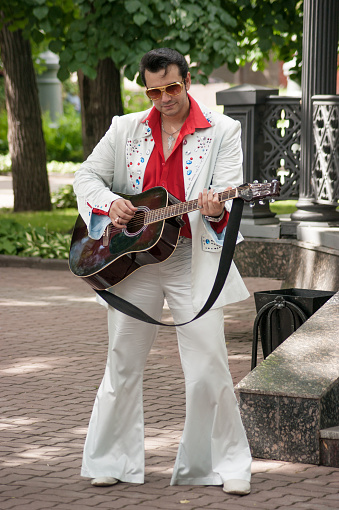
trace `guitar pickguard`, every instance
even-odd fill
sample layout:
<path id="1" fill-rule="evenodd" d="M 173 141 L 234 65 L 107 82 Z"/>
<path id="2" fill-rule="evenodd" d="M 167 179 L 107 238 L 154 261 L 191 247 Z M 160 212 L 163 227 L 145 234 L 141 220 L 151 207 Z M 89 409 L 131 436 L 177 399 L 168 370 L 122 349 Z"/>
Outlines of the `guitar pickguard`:
<path id="1" fill-rule="evenodd" d="M 148 207 L 144 206 L 139 206 L 137 211 L 133 219 L 127 225 L 125 229 L 123 229 L 124 234 L 129 237 L 134 237 L 147 228 L 147 226 L 144 219 L 145 213 L 151 210 Z"/>

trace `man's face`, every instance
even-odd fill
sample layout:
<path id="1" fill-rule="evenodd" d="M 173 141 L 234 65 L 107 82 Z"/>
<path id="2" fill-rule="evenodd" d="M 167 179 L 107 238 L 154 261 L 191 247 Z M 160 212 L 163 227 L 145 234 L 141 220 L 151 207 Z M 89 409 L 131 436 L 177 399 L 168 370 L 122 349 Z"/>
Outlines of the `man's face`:
<path id="1" fill-rule="evenodd" d="M 169 95 L 164 91 L 159 99 L 153 101 L 154 106 L 161 114 L 173 117 L 184 114 L 189 107 L 189 101 L 187 95 L 187 90 L 189 90 L 191 83 L 191 77 L 189 72 L 185 80 L 186 89 L 184 85 L 180 94 L 175 96 Z M 152 73 L 147 70 L 145 72 L 146 87 L 149 88 L 159 87 L 171 84 L 177 82 L 182 82 L 182 77 L 177 66 L 173 64 L 168 67 L 167 70 L 161 70 L 155 73 Z"/>

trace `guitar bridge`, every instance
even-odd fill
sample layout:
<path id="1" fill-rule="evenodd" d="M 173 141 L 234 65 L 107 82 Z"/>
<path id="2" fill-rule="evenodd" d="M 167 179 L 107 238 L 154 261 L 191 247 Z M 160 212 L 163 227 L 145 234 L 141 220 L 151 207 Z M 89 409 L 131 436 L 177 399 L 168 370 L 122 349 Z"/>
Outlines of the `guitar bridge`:
<path id="1" fill-rule="evenodd" d="M 105 230 L 102 237 L 102 242 L 103 246 L 107 247 L 109 244 L 109 224 L 105 229 Z"/>

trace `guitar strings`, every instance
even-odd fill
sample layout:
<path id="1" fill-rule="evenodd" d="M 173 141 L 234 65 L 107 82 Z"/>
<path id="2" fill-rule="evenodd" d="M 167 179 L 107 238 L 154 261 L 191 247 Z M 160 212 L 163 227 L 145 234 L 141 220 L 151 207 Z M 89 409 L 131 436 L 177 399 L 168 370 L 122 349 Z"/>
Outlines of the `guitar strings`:
<path id="1" fill-rule="evenodd" d="M 151 217 L 153 213 L 153 220 L 149 223 L 155 222 L 162 221 L 166 219 L 165 217 L 161 217 L 157 218 L 154 217 L 156 210 L 151 211 L 146 212 L 142 211 L 131 219 L 126 226 L 137 228 L 146 225 L 144 220 L 147 212 Z M 173 204 L 168 206 L 161 209 L 169 211 L 173 210 L 176 213 L 173 215 L 180 215 L 186 212 L 191 212 L 197 209 L 198 200 L 196 199 L 186 203 L 186 205 L 192 207 L 192 210 L 189 210 L 189 207 L 185 210 L 179 210 L 182 209 L 182 203 L 178 204 Z M 109 230 L 112 234 L 112 232 L 120 232 L 122 229 L 116 227 L 111 223 L 109 226 Z M 224 192 L 218 194 L 221 202 L 223 198 Z M 228 189 L 228 195 L 230 195 L 229 191 L 233 191 Z M 227 197 L 230 198 L 230 196 Z"/>
<path id="2" fill-rule="evenodd" d="M 155 214 L 157 210 L 149 211 L 146 212 L 142 211 L 138 213 L 129 221 L 125 227 L 134 228 L 140 228 L 145 225 L 145 217 L 147 213 L 152 220 L 150 223 L 161 221 L 164 221 L 166 218 L 166 213 L 164 213 L 165 210 L 170 211 L 174 211 L 173 216 L 178 215 L 178 216 L 187 212 L 191 212 L 197 209 L 198 200 L 196 199 L 185 203 L 187 209 L 183 211 L 183 203 L 175 204 L 159 209 L 159 210 L 163 210 L 163 216 L 155 219 Z M 235 194 L 236 190 L 232 189 L 230 190 L 226 190 L 217 194 L 220 202 L 223 202 L 233 198 L 235 198 Z M 122 229 L 115 227 L 112 222 L 108 227 L 110 233 L 117 232 L 121 232 Z M 260 187 L 255 184 L 251 184 L 252 191 Z M 190 211 L 190 207 L 192 208 Z"/>
<path id="3" fill-rule="evenodd" d="M 127 225 L 125 225 L 125 229 L 127 226 L 132 227 L 141 227 L 145 224 L 144 221 L 139 218 L 135 218 L 135 217 L 129 221 Z M 112 232 L 121 232 L 122 229 L 118 228 L 113 225 L 113 223 L 110 223 L 109 226 L 109 231 Z"/>
<path id="4" fill-rule="evenodd" d="M 195 199 L 188 202 L 182 203 L 172 204 L 159 209 L 144 211 L 138 211 L 134 217 L 126 224 L 131 228 L 140 228 L 145 225 L 145 217 L 148 216 L 151 220 L 148 224 L 160 221 L 164 221 L 167 217 L 177 216 L 197 210 L 198 199 Z M 218 193 L 219 202 L 224 202 L 236 197 L 237 188 L 223 191 Z M 255 193 L 257 193 L 259 189 L 263 195 L 263 190 L 269 191 L 268 187 L 270 184 L 253 183 L 247 186 Z M 109 232 L 118 232 L 122 230 L 116 227 L 111 223 L 109 226 Z M 157 211 L 162 211 L 162 215 L 155 217 Z M 171 215 L 167 216 L 167 211 L 169 211 Z M 186 208 L 183 207 L 185 204 Z"/>

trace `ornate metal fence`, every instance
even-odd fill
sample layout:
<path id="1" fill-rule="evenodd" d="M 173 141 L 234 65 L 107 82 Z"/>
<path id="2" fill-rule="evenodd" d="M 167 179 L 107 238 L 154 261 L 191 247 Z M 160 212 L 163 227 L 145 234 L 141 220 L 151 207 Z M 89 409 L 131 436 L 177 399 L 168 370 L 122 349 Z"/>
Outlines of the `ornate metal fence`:
<path id="1" fill-rule="evenodd" d="M 263 157 L 260 163 L 260 180 L 270 180 L 276 176 L 280 177 L 281 185 L 280 200 L 297 199 L 299 195 L 300 167 L 301 104 L 299 98 L 269 96 L 266 100 L 265 109 L 261 125 L 264 145 Z M 313 106 L 313 132 L 314 146 L 312 170 L 312 185 L 315 199 L 321 203 L 335 203 L 339 198 L 339 96 L 313 96 L 312 100 Z"/>
<path id="2" fill-rule="evenodd" d="M 299 199 L 299 191 L 301 178 L 305 179 L 308 172 L 311 177 L 312 193 L 317 201 L 321 204 L 334 206 L 339 198 L 339 96 L 313 96 L 313 147 L 312 169 L 305 169 L 302 176 L 300 167 L 301 155 L 301 99 L 296 97 L 285 97 L 271 94 L 279 91 L 262 87 L 247 85 L 242 85 L 217 93 L 217 104 L 224 104 L 224 113 L 240 121 L 242 126 L 242 140 L 244 155 L 244 166 L 245 180 L 249 182 L 256 178 L 261 181 L 270 180 L 279 177 L 281 184 L 281 192 L 279 200 L 294 199 Z"/>
<path id="3" fill-rule="evenodd" d="M 339 96 L 313 96 L 312 100 L 313 106 L 313 127 L 314 149 L 314 156 L 312 170 L 312 183 L 314 190 L 316 199 L 320 202 L 333 203 L 339 199 Z"/>
<path id="4" fill-rule="evenodd" d="M 263 155 L 260 165 L 260 180 L 271 180 L 279 176 L 281 185 L 280 201 L 293 198 L 297 199 L 299 194 L 300 166 L 300 142 L 301 120 L 301 112 L 300 99 L 287 97 L 273 96 L 269 96 L 266 100 L 266 106 L 264 115 L 262 119 L 263 147 L 264 147 Z"/>

